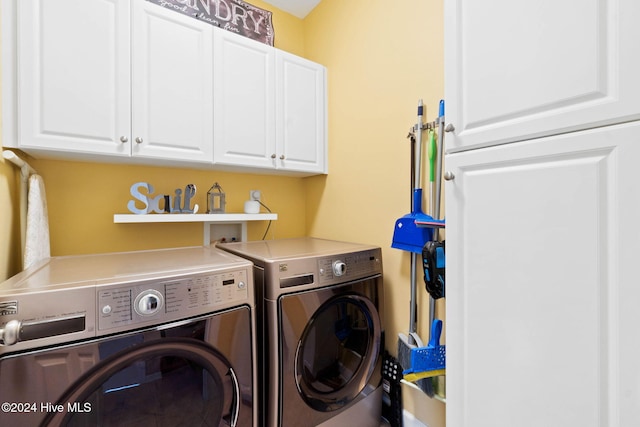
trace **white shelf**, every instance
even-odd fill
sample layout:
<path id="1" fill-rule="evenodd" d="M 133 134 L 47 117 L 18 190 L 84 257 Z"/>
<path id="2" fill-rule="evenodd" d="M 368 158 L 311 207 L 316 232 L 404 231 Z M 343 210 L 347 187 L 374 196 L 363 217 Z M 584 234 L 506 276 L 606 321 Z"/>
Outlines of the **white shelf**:
<path id="1" fill-rule="evenodd" d="M 191 222 L 218 223 L 236 223 L 248 221 L 254 221 L 277 220 L 277 214 L 273 213 L 247 214 L 239 213 L 223 214 L 114 214 L 114 223 L 168 223 Z"/>
<path id="2" fill-rule="evenodd" d="M 277 214 L 273 213 L 248 214 L 240 213 L 230 213 L 228 214 L 114 214 L 114 223 L 176 223 L 199 222 L 204 224 L 203 237 L 204 245 L 209 246 L 210 244 L 223 238 L 243 241 L 247 241 L 247 221 L 269 221 L 278 219 Z"/>

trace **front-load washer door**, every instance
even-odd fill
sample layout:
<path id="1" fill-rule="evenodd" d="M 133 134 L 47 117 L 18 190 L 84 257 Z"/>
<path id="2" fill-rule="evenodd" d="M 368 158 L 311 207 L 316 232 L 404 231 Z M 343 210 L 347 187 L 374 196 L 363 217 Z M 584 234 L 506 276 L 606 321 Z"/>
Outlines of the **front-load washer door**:
<path id="1" fill-rule="evenodd" d="M 49 426 L 213 426 L 253 426 L 252 370 L 251 359 L 251 317 L 249 307 L 240 307 L 204 317 L 101 339 L 16 355 L 0 359 L 0 393 L 4 401 L 34 403 L 28 408 L 15 408 L 22 411 L 0 413 L 0 425 Z"/>
<path id="2" fill-rule="evenodd" d="M 373 391 L 380 384 L 379 363 L 382 341 L 382 331 L 379 314 L 374 303 L 377 299 L 375 281 L 371 280 L 342 287 L 317 290 L 298 294 L 287 295 L 281 298 L 282 340 L 281 346 L 283 361 L 282 368 L 283 394 L 281 402 L 282 425 L 315 425 Z"/>
<path id="3" fill-rule="evenodd" d="M 208 344 L 187 338 L 170 338 L 161 340 L 141 343 L 132 349 L 118 353 L 85 374 L 54 405 L 65 410 L 48 412 L 43 424 L 47 426 L 125 426 L 164 425 L 168 426 L 187 425 L 207 426 L 236 425 L 239 411 L 240 391 L 237 376 L 227 359 Z"/>

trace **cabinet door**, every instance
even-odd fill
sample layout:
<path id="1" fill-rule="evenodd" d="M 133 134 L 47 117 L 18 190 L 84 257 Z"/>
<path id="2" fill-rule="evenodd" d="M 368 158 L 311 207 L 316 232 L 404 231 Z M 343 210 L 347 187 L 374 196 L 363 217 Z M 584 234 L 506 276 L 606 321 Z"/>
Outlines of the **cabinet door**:
<path id="1" fill-rule="evenodd" d="M 277 167 L 289 170 L 308 172 L 326 173 L 327 141 L 326 116 L 326 68 L 318 64 L 282 51 L 277 51 L 276 60 L 276 111 Z"/>
<path id="2" fill-rule="evenodd" d="M 447 168 L 456 178 L 446 183 L 447 253 L 447 427 L 535 427 L 598 426 L 621 427 L 640 425 L 640 344 L 636 327 L 640 322 L 637 256 L 640 252 L 640 200 L 637 189 L 638 171 L 637 160 L 640 156 L 640 125 L 636 122 L 501 146 L 447 155 Z"/>
<path id="3" fill-rule="evenodd" d="M 132 133 L 133 140 L 132 156 L 161 159 L 175 159 L 207 163 L 212 163 L 213 156 L 213 27 L 208 24 L 143 0 L 133 0 L 132 61 L 132 108 L 133 112 Z"/>
<path id="4" fill-rule="evenodd" d="M 510 0 L 462 0 L 445 2 L 445 95 L 447 102 L 447 121 L 454 125 L 455 131 L 447 135 L 447 150 L 452 151 L 498 144 L 632 120 L 640 118 L 640 57 L 638 53 L 640 3 L 636 0 L 542 0 L 531 2 L 514 2 Z"/>
<path id="5" fill-rule="evenodd" d="M 214 58 L 216 70 L 215 77 L 215 128 L 214 161 L 218 164 L 267 168 L 273 168 L 275 164 L 275 119 L 274 50 L 269 46 L 223 30 L 217 30 L 215 36 Z"/>
<path id="6" fill-rule="evenodd" d="M 121 136 L 128 137 L 130 126 L 130 56 L 129 3 L 125 0 L 63 0 L 59 1 L 39 0 L 17 1 L 17 55 L 18 107 L 20 147 L 70 152 L 99 153 L 129 156 L 130 146 L 119 141 Z"/>

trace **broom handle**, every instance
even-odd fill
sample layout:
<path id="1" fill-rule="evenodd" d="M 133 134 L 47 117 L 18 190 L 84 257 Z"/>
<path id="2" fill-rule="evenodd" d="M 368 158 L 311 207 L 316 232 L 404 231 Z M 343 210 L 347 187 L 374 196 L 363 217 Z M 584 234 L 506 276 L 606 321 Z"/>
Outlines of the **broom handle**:
<path id="1" fill-rule="evenodd" d="M 420 99 L 418 105 L 418 112 L 417 116 L 418 122 L 417 122 L 415 131 L 416 137 L 415 165 L 414 182 L 414 189 L 421 188 L 422 176 L 421 162 L 422 158 L 422 137 L 423 115 L 423 101 L 424 100 Z"/>
<path id="2" fill-rule="evenodd" d="M 411 147 L 410 156 L 411 154 L 410 161 L 410 199 L 411 197 L 410 206 L 410 212 L 415 212 L 414 200 L 415 184 L 415 146 L 416 138 L 415 133 L 413 128 L 410 130 L 412 131 L 409 135 Z"/>
<path id="3" fill-rule="evenodd" d="M 418 103 L 417 118 L 417 122 L 415 130 L 416 140 L 415 148 L 414 185 L 414 189 L 413 193 L 414 197 L 412 212 L 417 211 L 418 207 L 421 207 L 422 200 L 415 200 L 416 190 L 421 188 L 421 182 L 422 138 L 423 112 L 423 101 L 421 98 Z M 418 257 L 416 253 L 411 252 L 411 257 L 410 298 L 410 312 L 409 335 L 409 344 L 418 345 L 412 336 L 417 330 L 417 285 Z"/>

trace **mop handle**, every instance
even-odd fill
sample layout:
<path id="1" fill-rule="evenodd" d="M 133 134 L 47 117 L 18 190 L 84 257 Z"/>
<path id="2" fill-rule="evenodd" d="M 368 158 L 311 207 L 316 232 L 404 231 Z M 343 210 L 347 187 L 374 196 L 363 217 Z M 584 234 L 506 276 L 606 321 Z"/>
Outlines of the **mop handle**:
<path id="1" fill-rule="evenodd" d="M 436 166 L 435 178 L 436 180 L 435 184 L 436 190 L 436 201 L 434 215 L 434 219 L 441 219 L 441 194 L 443 157 L 444 149 L 444 132 L 445 110 L 445 100 L 440 100 L 439 106 L 438 129 L 438 156 Z"/>
<path id="2" fill-rule="evenodd" d="M 433 213 L 434 219 L 441 219 L 441 202 L 442 180 L 443 155 L 444 151 L 444 119 L 445 121 L 444 113 L 445 105 L 444 100 L 440 100 L 439 107 L 438 128 L 438 132 L 437 136 L 438 140 L 437 144 L 438 150 L 436 163 L 435 180 L 435 190 L 436 194 L 434 198 L 435 202 Z M 440 232 L 437 228 L 434 232 L 434 240 L 438 242 Z"/>
<path id="3" fill-rule="evenodd" d="M 438 151 L 435 132 L 432 128 L 429 131 L 429 137 L 427 150 L 428 154 L 430 168 L 429 169 L 430 195 L 430 209 L 432 218 L 437 218 L 438 213 L 436 210 L 436 197 L 437 193 L 435 189 L 435 183 L 436 167 Z"/>

